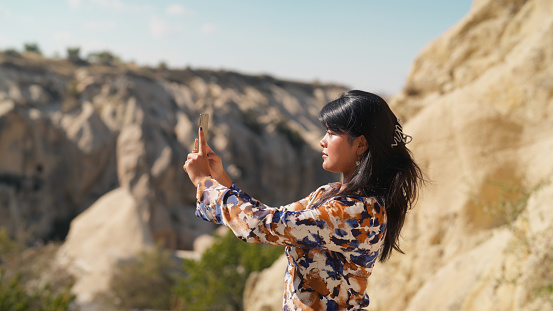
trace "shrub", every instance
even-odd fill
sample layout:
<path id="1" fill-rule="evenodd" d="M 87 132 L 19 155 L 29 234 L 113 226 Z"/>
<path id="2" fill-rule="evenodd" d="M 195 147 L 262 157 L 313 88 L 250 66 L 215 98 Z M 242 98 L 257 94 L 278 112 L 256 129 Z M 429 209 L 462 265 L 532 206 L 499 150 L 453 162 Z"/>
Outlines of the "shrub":
<path id="1" fill-rule="evenodd" d="M 242 112 L 243 125 L 244 124 L 253 132 L 257 134 L 261 134 L 263 130 L 264 126 L 258 121 L 259 117 L 257 113 L 253 110 L 252 109 L 248 109 L 240 112 Z"/>
<path id="2" fill-rule="evenodd" d="M 119 263 L 110 281 L 110 292 L 105 294 L 99 298 L 102 302 L 120 310 L 141 309 L 156 309 L 167 310 L 171 307 L 172 295 L 172 289 L 181 275 L 178 265 L 180 260 L 171 256 L 171 251 L 158 247 L 152 250 L 145 251 L 132 258 Z"/>
<path id="3" fill-rule="evenodd" d="M 5 272 L 4 268 L 0 268 L 0 310 L 21 311 L 57 311 L 68 310 L 75 298 L 68 288 L 58 293 L 54 291 L 47 285 L 32 293 L 28 293 L 21 279 L 21 275 L 19 274 L 11 278 L 5 278 Z"/>
<path id="4" fill-rule="evenodd" d="M 3 51 L 2 54 L 9 57 L 17 58 L 21 57 L 21 54 L 16 50 L 12 48 L 11 48 Z"/>
<path id="5" fill-rule="evenodd" d="M 164 61 L 160 61 L 158 64 L 158 69 L 164 70 L 168 69 L 167 63 Z"/>
<path id="6" fill-rule="evenodd" d="M 78 47 L 74 47 L 72 48 L 67 48 L 67 59 L 73 62 L 76 62 L 81 60 L 80 55 L 80 48 Z"/>
<path id="7" fill-rule="evenodd" d="M 217 237 L 212 247 L 206 250 L 199 261 L 184 259 L 184 271 L 187 275 L 175 288 L 176 301 L 178 305 L 190 311 L 221 310 L 243 310 L 243 293 L 246 281 L 250 273 L 254 271 L 259 271 L 270 266 L 283 252 L 283 248 L 279 247 L 246 243 L 236 238 L 232 233 Z"/>
<path id="8" fill-rule="evenodd" d="M 39 48 L 37 43 L 25 43 L 24 46 L 24 50 L 25 52 L 29 52 L 33 53 L 42 54 Z"/>
<path id="9" fill-rule="evenodd" d="M 276 124 L 276 130 L 284 136 L 295 150 L 297 151 L 301 151 L 301 149 L 306 143 L 301 134 L 297 131 L 291 128 L 286 121 L 282 120 L 278 120 Z"/>
<path id="10" fill-rule="evenodd" d="M 535 273 L 536 277 L 531 280 L 533 284 L 527 284 L 531 292 L 533 292 L 533 299 L 541 298 L 547 301 L 549 305 L 553 307 L 553 243 L 549 242 L 545 249 L 540 250 L 538 251 L 542 254 L 538 254 L 538 261 L 536 265 L 535 264 L 536 269 Z"/>
<path id="11" fill-rule="evenodd" d="M 70 306 L 75 298 L 70 291 L 72 280 L 63 279 L 67 276 L 62 273 L 57 273 L 54 283 L 47 283 L 40 285 L 31 286 L 30 283 L 44 277 L 39 273 L 43 273 L 45 269 L 56 272 L 51 268 L 49 259 L 56 250 L 48 245 L 40 248 L 26 250 L 24 256 L 21 246 L 10 238 L 4 228 L 0 228 L 0 310 L 21 311 L 56 311 L 69 310 Z"/>
<path id="12" fill-rule="evenodd" d="M 0 264 L 2 263 L 2 259 L 7 256 L 13 255 L 15 253 L 19 250 L 19 247 L 17 243 L 9 237 L 6 229 L 4 228 L 0 228 Z"/>
<path id="13" fill-rule="evenodd" d="M 518 217 L 526 207 L 529 198 L 534 189 L 527 189 L 519 185 L 511 183 L 507 181 L 500 181 L 495 184 L 499 191 L 499 195 L 498 199 L 490 209 L 493 215 L 500 218 L 503 223 L 509 224 L 516 220 Z"/>
<path id="14" fill-rule="evenodd" d="M 474 218 L 476 222 L 487 223 L 487 227 L 493 227 L 505 225 L 511 227 L 519 216 L 525 209 L 530 195 L 535 190 L 525 188 L 519 183 L 512 180 L 486 180 L 478 193 L 470 194 L 471 202 L 479 216 Z"/>
<path id="15" fill-rule="evenodd" d="M 88 53 L 87 60 L 91 62 L 96 63 L 107 65 L 111 65 L 115 63 L 116 62 L 120 62 L 120 59 L 112 54 L 111 52 L 107 51 L 103 51 L 99 52 L 93 53 Z"/>

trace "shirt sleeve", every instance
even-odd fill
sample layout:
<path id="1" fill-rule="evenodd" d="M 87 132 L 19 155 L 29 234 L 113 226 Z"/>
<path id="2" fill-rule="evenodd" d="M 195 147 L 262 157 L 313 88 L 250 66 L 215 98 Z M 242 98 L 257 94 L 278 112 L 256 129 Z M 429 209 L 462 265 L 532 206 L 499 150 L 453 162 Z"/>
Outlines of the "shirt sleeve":
<path id="1" fill-rule="evenodd" d="M 250 202 L 253 206 L 258 207 L 271 208 L 266 205 L 255 199 L 248 194 L 244 192 L 233 182 L 230 189 L 236 191 L 236 195 L 242 199 L 242 200 Z M 309 201 L 315 193 L 312 193 L 307 197 L 296 202 L 291 204 L 278 207 L 277 209 L 282 211 L 287 210 L 300 210 L 305 209 Z"/>
<path id="2" fill-rule="evenodd" d="M 269 207 L 252 198 L 234 185 L 230 189 L 221 185 L 208 175 L 199 183 L 197 196 L 198 200 L 196 215 L 206 220 L 225 225 L 231 229 L 237 237 L 247 242 L 261 243 L 275 245 L 308 248 L 320 248 L 335 251 L 344 251 L 356 248 L 364 248 L 372 240 L 379 241 L 384 233 L 382 208 L 373 199 L 367 203 L 361 197 L 347 196 L 334 198 L 317 207 L 304 209 L 307 203 L 313 194 L 302 200 L 280 208 Z"/>

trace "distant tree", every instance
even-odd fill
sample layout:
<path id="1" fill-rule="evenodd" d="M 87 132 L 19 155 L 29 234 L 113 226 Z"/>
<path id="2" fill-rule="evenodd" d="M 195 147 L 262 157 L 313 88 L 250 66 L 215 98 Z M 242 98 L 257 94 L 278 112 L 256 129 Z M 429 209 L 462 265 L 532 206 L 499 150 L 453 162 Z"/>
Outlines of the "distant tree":
<path id="1" fill-rule="evenodd" d="M 67 48 L 67 59 L 72 62 L 77 62 L 81 61 L 80 54 L 80 48 L 78 47 L 73 47 L 71 48 Z"/>
<path id="2" fill-rule="evenodd" d="M 37 43 L 26 43 L 25 42 L 24 47 L 25 52 L 29 52 L 33 53 L 42 54 L 39 48 Z"/>
<path id="3" fill-rule="evenodd" d="M 166 62 L 164 61 L 160 61 L 158 65 L 158 69 L 160 69 L 164 70 L 168 68 Z"/>
<path id="4" fill-rule="evenodd" d="M 111 52 L 107 51 L 103 51 L 99 52 L 89 53 L 87 57 L 87 60 L 94 63 L 98 63 L 108 65 L 110 65 L 117 61 L 119 61 L 119 58 L 113 55 Z"/>
<path id="5" fill-rule="evenodd" d="M 17 50 L 12 48 L 9 48 L 4 51 L 3 52 L 4 55 L 12 57 L 19 57 L 22 55 Z"/>

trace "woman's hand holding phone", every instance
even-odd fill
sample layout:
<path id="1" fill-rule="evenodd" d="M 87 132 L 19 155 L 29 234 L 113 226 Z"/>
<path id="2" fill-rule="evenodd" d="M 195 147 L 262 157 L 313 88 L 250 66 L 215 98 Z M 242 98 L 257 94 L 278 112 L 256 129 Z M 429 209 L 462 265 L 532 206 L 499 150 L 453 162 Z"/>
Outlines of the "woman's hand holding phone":
<path id="1" fill-rule="evenodd" d="M 199 143 L 199 148 L 195 148 L 195 152 L 189 153 L 186 161 L 183 168 L 188 175 L 193 184 L 197 186 L 201 179 L 207 175 L 211 175 L 209 162 L 208 159 L 207 146 L 203 129 L 200 127 L 198 131 Z M 195 145 L 198 146 L 198 141 L 197 139 Z"/>
<path id="2" fill-rule="evenodd" d="M 222 185 L 230 188 L 232 185 L 232 181 L 224 170 L 221 158 L 216 154 L 212 150 L 207 143 L 205 137 L 205 130 L 201 124 L 198 131 L 198 137 L 200 138 L 195 140 L 194 148 L 194 152 L 189 154 L 183 168 L 188 174 L 191 181 L 196 185 L 200 182 L 203 177 L 210 175 L 218 181 Z M 203 113 L 200 117 L 200 120 L 202 120 Z M 207 123 L 203 123 L 203 125 L 207 125 Z"/>

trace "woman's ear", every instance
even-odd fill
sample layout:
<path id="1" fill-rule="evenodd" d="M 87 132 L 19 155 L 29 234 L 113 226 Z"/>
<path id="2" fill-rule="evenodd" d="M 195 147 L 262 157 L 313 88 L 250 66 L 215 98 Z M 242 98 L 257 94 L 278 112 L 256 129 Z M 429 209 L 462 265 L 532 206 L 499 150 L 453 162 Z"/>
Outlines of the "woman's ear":
<path id="1" fill-rule="evenodd" d="M 366 139 L 362 134 L 361 136 L 357 137 L 357 155 L 359 155 L 359 156 L 365 153 L 368 148 L 368 143 Z"/>

